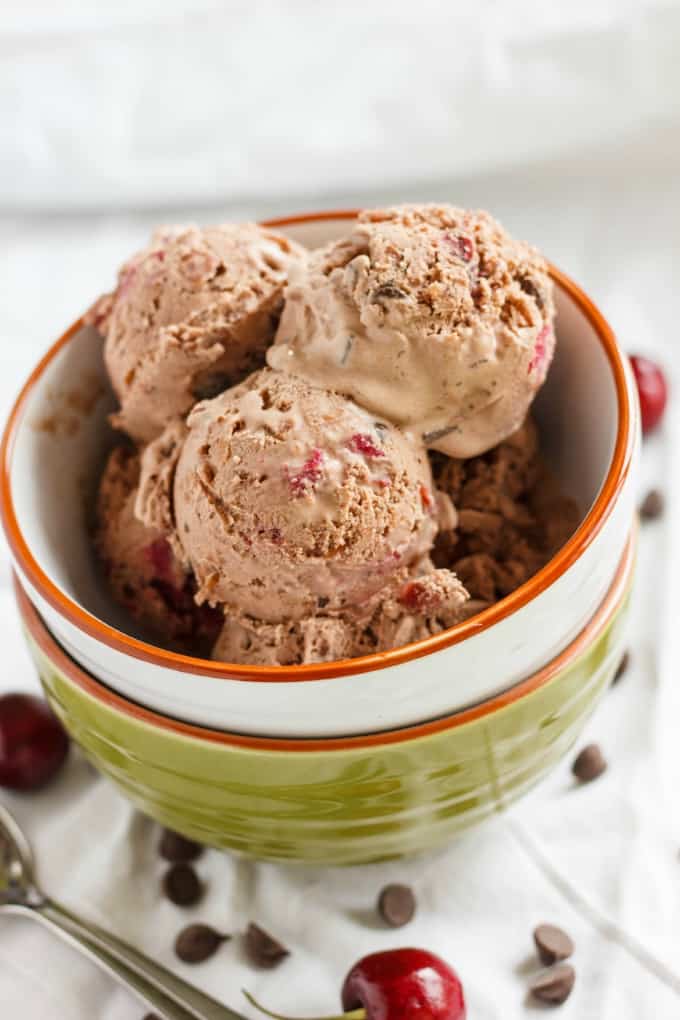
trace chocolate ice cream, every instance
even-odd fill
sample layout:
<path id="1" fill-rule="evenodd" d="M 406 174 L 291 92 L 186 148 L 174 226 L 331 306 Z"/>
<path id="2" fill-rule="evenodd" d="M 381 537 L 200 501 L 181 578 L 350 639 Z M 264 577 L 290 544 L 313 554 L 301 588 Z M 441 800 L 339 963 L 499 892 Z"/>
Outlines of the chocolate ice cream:
<path id="1" fill-rule="evenodd" d="M 384 651 L 436 634 L 466 617 L 469 596 L 454 574 L 447 570 L 430 570 L 399 585 L 388 588 L 372 606 L 348 607 L 333 617 L 322 610 L 313 616 L 283 623 L 266 623 L 249 617 L 227 618 L 213 650 L 213 659 L 255 665 L 297 665 L 331 661 Z"/>
<path id="2" fill-rule="evenodd" d="M 545 261 L 531 246 L 511 238 L 486 212 L 472 212 L 445 205 L 416 205 L 362 212 L 351 234 L 302 260 L 293 267 L 275 345 L 267 352 L 270 366 L 345 393 L 373 413 L 417 433 L 428 447 L 458 457 L 477 456 L 507 438 L 522 424 L 534 396 L 546 377 L 554 347 L 552 286 Z"/>
<path id="3" fill-rule="evenodd" d="M 101 481 L 97 546 L 115 598 L 167 642 L 203 654 L 228 662 L 273 666 L 332 661 L 383 651 L 439 633 L 512 592 L 547 562 L 578 524 L 577 507 L 564 497 L 540 457 L 537 429 L 527 411 L 545 377 L 554 348 L 552 287 L 546 264 L 533 248 L 512 239 L 488 214 L 426 204 L 364 212 L 346 237 L 312 254 L 256 225 L 172 229 L 155 235 L 151 245 L 122 268 L 116 291 L 100 300 L 89 317 L 106 337 L 105 360 L 122 407 L 115 423 L 139 443 L 138 454 L 122 447 L 113 452 Z"/>
<path id="4" fill-rule="evenodd" d="M 198 607 L 194 599 L 195 584 L 191 570 L 177 559 L 164 535 L 157 529 L 147 527 L 135 517 L 134 508 L 140 471 L 138 454 L 126 447 L 117 447 L 110 454 L 99 486 L 95 540 L 95 547 L 114 599 L 136 620 L 164 642 L 194 650 L 209 650 L 221 623 L 221 618 L 207 607 Z"/>
<path id="5" fill-rule="evenodd" d="M 252 224 L 227 224 L 203 229 L 195 227 L 161 229 L 155 233 L 149 246 L 129 260 L 120 270 L 116 290 L 98 301 L 87 317 L 105 337 L 105 362 L 122 409 L 114 418 L 115 425 L 136 440 L 145 442 L 157 436 L 172 417 L 185 414 L 197 400 L 239 381 L 264 361 L 265 349 L 272 340 L 281 308 L 283 288 L 289 268 L 302 252 L 291 240 Z"/>
<path id="6" fill-rule="evenodd" d="M 522 428 L 486 454 L 466 460 L 458 460 L 438 454 L 433 455 L 433 469 L 437 486 L 447 494 L 457 509 L 457 522 L 453 528 L 441 528 L 436 540 L 433 557 L 436 564 L 454 571 L 474 599 L 490 604 L 509 594 L 535 574 L 569 538 L 578 524 L 579 514 L 575 502 L 565 497 L 541 458 L 536 425 L 529 417 Z"/>
<path id="7" fill-rule="evenodd" d="M 431 549 L 437 527 L 437 510 L 428 460 L 422 446 L 345 398 L 290 376 L 266 368 L 217 398 L 196 405 L 187 419 L 188 434 L 179 452 L 165 434 L 147 451 L 143 483 L 146 524 L 166 529 L 167 482 L 173 471 L 159 468 L 164 453 L 177 462 L 172 495 L 175 531 L 198 580 L 198 600 L 225 606 L 225 612 L 275 624 L 304 619 L 322 609 L 329 613 L 369 602 L 401 570 L 408 568 Z M 161 491 L 153 500 L 151 494 L 156 483 Z"/>

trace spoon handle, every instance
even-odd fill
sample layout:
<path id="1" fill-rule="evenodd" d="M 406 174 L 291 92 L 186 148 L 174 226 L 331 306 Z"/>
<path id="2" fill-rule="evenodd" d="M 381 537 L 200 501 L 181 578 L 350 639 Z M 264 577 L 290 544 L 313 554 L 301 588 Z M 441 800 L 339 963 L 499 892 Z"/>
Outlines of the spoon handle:
<path id="1" fill-rule="evenodd" d="M 36 906 L 29 908 L 29 913 L 83 951 L 117 979 L 129 985 L 144 1001 L 170 1020 L 245 1020 L 242 1016 L 214 1000 L 135 949 L 97 926 L 77 917 L 53 901 L 46 900 Z"/>

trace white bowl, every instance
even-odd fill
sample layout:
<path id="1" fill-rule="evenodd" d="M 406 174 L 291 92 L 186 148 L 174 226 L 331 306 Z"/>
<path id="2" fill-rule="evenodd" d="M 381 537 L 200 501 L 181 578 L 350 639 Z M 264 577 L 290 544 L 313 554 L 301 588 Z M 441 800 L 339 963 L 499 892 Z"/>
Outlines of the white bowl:
<path id="1" fill-rule="evenodd" d="M 639 411 L 632 375 L 608 325 L 582 290 L 555 269 L 558 350 L 546 384 L 535 405 L 545 452 L 567 491 L 579 500 L 584 515 L 578 530 L 552 561 L 518 590 L 488 610 L 438 636 L 390 652 L 337 663 L 299 667 L 248 667 L 212 662 L 172 653 L 145 642 L 109 597 L 96 570 L 86 525 L 99 469 L 113 438 L 105 419 L 114 403 L 103 370 L 101 339 L 78 321 L 48 352 L 29 379 L 14 408 L 3 439 L 2 480 L 2 518 L 22 584 L 55 636 L 79 663 L 118 692 L 156 710 L 187 721 L 249 734 L 294 737 L 349 735 L 399 727 L 448 714 L 507 689 L 558 655 L 591 619 L 615 576 L 634 517 L 634 468 L 640 445 Z M 275 222 L 299 242 L 314 246 L 346 232 L 353 213 L 325 213 Z"/>

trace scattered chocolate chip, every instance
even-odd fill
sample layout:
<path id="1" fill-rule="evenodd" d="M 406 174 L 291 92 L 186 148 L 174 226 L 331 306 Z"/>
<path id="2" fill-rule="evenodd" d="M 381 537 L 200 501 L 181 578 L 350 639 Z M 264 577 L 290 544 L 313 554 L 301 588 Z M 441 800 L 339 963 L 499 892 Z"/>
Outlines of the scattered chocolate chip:
<path id="1" fill-rule="evenodd" d="M 383 888 L 378 899 L 378 911 L 383 920 L 390 926 L 396 928 L 406 925 L 414 917 L 416 906 L 416 901 L 412 890 L 409 886 L 401 884 L 390 884 Z"/>
<path id="2" fill-rule="evenodd" d="M 657 489 L 652 489 L 647 494 L 641 504 L 639 509 L 639 513 L 642 520 L 651 521 L 659 518 L 663 515 L 665 504 L 663 493 Z"/>
<path id="3" fill-rule="evenodd" d="M 186 863 L 177 863 L 172 865 L 166 873 L 163 880 L 163 889 L 167 898 L 176 905 L 187 907 L 197 904 L 202 897 L 204 889 L 202 884 L 193 867 Z"/>
<path id="4" fill-rule="evenodd" d="M 616 670 L 611 682 L 612 686 L 618 683 L 628 668 L 631 656 L 629 651 L 626 651 L 623 655 Z"/>
<path id="5" fill-rule="evenodd" d="M 568 964 L 560 964 L 538 976 L 530 985 L 531 994 L 538 1000 L 545 1003 L 556 1005 L 564 1003 L 569 996 L 573 988 L 575 980 L 575 972 L 572 966 Z"/>
<path id="6" fill-rule="evenodd" d="M 377 303 L 384 299 L 403 299 L 407 297 L 407 293 L 395 285 L 390 283 L 386 283 L 376 288 L 371 295 L 371 303 Z"/>
<path id="7" fill-rule="evenodd" d="M 278 941 L 254 923 L 250 923 L 245 934 L 245 947 L 251 962 L 260 967 L 272 968 L 278 965 L 283 959 L 289 955 L 289 951 Z"/>
<path id="8" fill-rule="evenodd" d="M 599 777 L 607 769 L 607 763 L 598 744 L 590 744 L 581 750 L 574 761 L 572 767 L 572 771 L 574 775 L 580 782 L 585 783 L 592 781 Z"/>
<path id="9" fill-rule="evenodd" d="M 534 929 L 533 936 L 538 955 L 543 965 L 550 966 L 571 956 L 574 951 L 574 945 L 571 937 L 558 927 L 550 924 L 540 924 Z"/>
<path id="10" fill-rule="evenodd" d="M 197 923 L 188 926 L 181 931 L 175 940 L 175 951 L 180 960 L 186 963 L 193 964 L 201 963 L 213 956 L 223 942 L 229 940 L 231 936 L 220 933 L 208 925 Z"/>
<path id="11" fill-rule="evenodd" d="M 200 857 L 204 849 L 201 845 L 169 829 L 164 829 L 159 845 L 159 855 L 171 863 L 184 863 L 196 860 Z"/>

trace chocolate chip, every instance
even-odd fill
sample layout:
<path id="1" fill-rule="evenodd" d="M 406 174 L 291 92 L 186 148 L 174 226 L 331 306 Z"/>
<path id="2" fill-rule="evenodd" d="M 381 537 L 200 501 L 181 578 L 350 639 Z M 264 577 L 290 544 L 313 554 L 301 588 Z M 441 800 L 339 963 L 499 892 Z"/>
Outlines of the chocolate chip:
<path id="1" fill-rule="evenodd" d="M 437 441 L 455 431 L 460 431 L 460 426 L 456 425 L 453 425 L 429 432 L 423 434 L 422 438 L 426 444 Z"/>
<path id="2" fill-rule="evenodd" d="M 347 340 L 343 354 L 340 360 L 340 364 L 344 366 L 347 362 L 352 350 L 353 344 L 353 338 L 351 335 Z"/>
<path id="3" fill-rule="evenodd" d="M 163 889 L 167 898 L 176 905 L 187 907 L 195 905 L 202 897 L 204 889 L 193 867 L 186 863 L 177 863 L 172 865 L 166 873 L 163 880 Z"/>
<path id="4" fill-rule="evenodd" d="M 390 884 L 383 888 L 378 899 L 378 911 L 385 922 L 390 926 L 396 928 L 406 925 L 415 916 L 416 902 L 412 889 L 408 886 L 400 884 Z"/>
<path id="5" fill-rule="evenodd" d="M 384 299 L 403 299 L 407 297 L 407 293 L 392 283 L 386 283 L 376 288 L 371 295 L 371 303 L 377 303 Z"/>
<path id="6" fill-rule="evenodd" d="M 665 504 L 663 493 L 657 489 L 653 489 L 648 492 L 639 508 L 639 513 L 642 520 L 651 521 L 659 518 L 663 515 Z"/>
<path id="7" fill-rule="evenodd" d="M 573 988 L 575 980 L 575 972 L 572 966 L 568 964 L 560 964 L 538 976 L 530 985 L 530 992 L 538 1000 L 544 1003 L 559 1005 L 565 1002 Z"/>
<path id="8" fill-rule="evenodd" d="M 142 1019 L 145 1020 L 161 1020 L 161 1019 L 158 1015 L 153 1013 L 149 1013 Z"/>
<path id="9" fill-rule="evenodd" d="M 159 845 L 159 855 L 171 863 L 189 862 L 198 859 L 205 849 L 199 844 L 169 829 L 164 829 Z"/>
<path id="10" fill-rule="evenodd" d="M 626 651 L 623 655 L 616 670 L 611 682 L 612 686 L 618 683 L 626 671 L 630 663 L 630 652 Z"/>
<path id="11" fill-rule="evenodd" d="M 574 775 L 580 782 L 585 783 L 593 781 L 601 775 L 607 768 L 607 763 L 598 744 L 590 744 L 581 750 L 574 761 L 572 767 L 572 771 Z"/>
<path id="12" fill-rule="evenodd" d="M 194 964 L 200 963 L 210 958 L 224 941 L 228 940 L 231 936 L 220 933 L 208 925 L 197 923 L 188 926 L 181 931 L 175 940 L 175 953 L 184 963 Z"/>
<path id="13" fill-rule="evenodd" d="M 574 945 L 571 937 L 558 927 L 550 924 L 540 924 L 534 929 L 533 936 L 537 952 L 542 963 L 546 966 L 550 966 L 571 956 L 574 951 Z"/>
<path id="14" fill-rule="evenodd" d="M 520 278 L 520 286 L 523 291 L 533 297 L 536 302 L 538 308 L 542 309 L 544 305 L 544 298 L 539 288 L 531 278 L 527 277 Z"/>
<path id="15" fill-rule="evenodd" d="M 252 963 L 259 967 L 272 968 L 276 966 L 289 955 L 289 951 L 277 940 L 254 923 L 250 923 L 245 934 L 245 948 Z"/>

